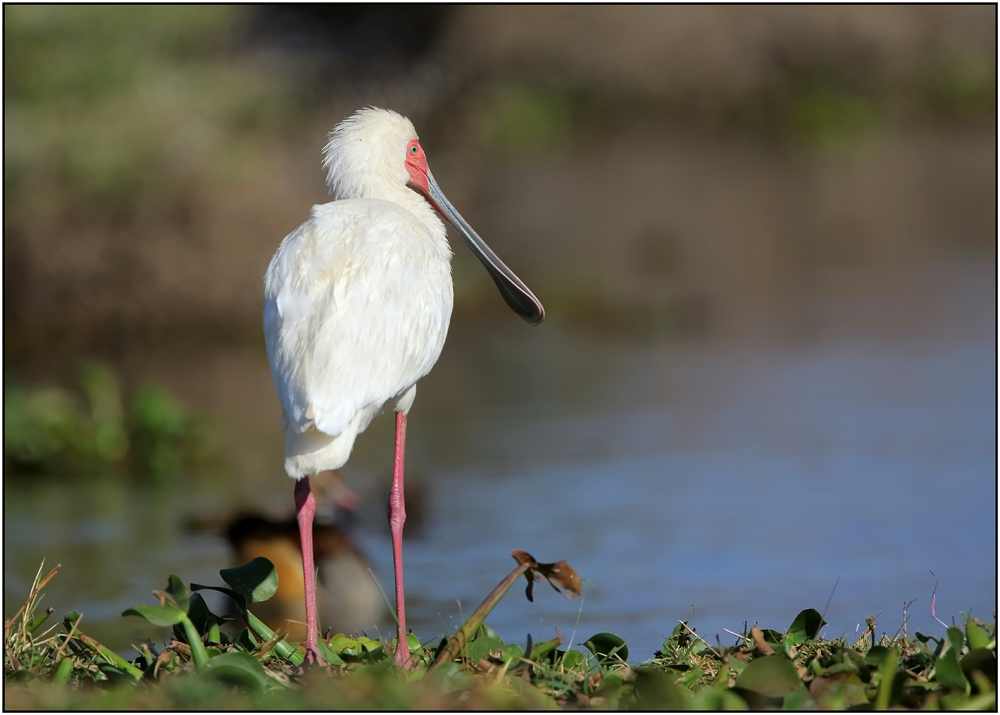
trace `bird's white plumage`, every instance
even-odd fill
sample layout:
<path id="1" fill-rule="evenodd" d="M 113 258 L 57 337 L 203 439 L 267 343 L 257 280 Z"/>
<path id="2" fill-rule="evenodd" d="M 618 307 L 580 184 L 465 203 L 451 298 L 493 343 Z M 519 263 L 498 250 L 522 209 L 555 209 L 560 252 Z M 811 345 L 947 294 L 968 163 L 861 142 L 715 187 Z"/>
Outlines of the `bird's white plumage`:
<path id="1" fill-rule="evenodd" d="M 444 225 L 424 198 L 408 187 L 404 160 L 407 143 L 418 137 L 411 123 L 399 114 L 368 108 L 337 126 L 324 153 L 328 179 L 335 201 L 313 207 L 311 217 L 283 240 L 265 275 L 263 324 L 272 377 L 284 411 L 283 422 L 286 433 L 286 472 L 296 479 L 346 463 L 356 437 L 389 402 L 404 413 L 412 403 L 416 382 L 430 371 L 443 348 L 452 310 L 451 254 Z"/>

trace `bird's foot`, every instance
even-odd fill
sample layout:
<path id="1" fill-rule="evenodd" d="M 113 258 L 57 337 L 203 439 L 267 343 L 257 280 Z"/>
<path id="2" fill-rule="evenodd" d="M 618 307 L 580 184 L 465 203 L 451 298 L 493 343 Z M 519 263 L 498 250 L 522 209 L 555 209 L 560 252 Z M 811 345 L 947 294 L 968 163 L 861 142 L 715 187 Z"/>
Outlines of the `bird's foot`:
<path id="1" fill-rule="evenodd" d="M 404 643 L 402 647 L 397 646 L 393 655 L 393 659 L 396 666 L 404 670 L 409 670 L 413 665 L 412 659 L 407 644 Z"/>
<path id="2" fill-rule="evenodd" d="M 296 671 L 297 675 L 303 675 L 309 670 L 322 667 L 326 667 L 326 663 L 315 646 L 311 647 L 307 647 L 304 659 Z"/>

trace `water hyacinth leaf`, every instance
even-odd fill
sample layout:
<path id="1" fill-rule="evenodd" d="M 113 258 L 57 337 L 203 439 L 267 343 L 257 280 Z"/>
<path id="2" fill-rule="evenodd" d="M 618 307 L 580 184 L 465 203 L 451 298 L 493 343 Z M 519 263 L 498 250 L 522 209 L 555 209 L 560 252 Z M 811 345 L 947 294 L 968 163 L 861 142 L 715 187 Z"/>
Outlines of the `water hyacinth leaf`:
<path id="1" fill-rule="evenodd" d="M 500 651 L 504 644 L 498 639 L 487 637 L 480 637 L 468 645 L 466 649 L 466 655 L 471 661 L 476 662 L 481 659 L 486 658 L 489 653 L 495 651 Z"/>
<path id="2" fill-rule="evenodd" d="M 773 698 L 781 698 L 801 687 L 802 683 L 795 666 L 784 655 L 776 654 L 756 658 L 750 662 L 743 672 L 738 676 L 735 685 L 740 688 Z"/>
<path id="3" fill-rule="evenodd" d="M 965 642 L 965 636 L 957 627 L 949 627 L 946 632 L 946 636 L 951 648 L 955 650 L 960 655 L 963 646 Z"/>
<path id="4" fill-rule="evenodd" d="M 268 682 L 269 677 L 260 662 L 250 654 L 238 651 L 233 651 L 213 657 L 200 671 L 204 677 L 238 686 L 252 692 L 261 692 Z"/>
<path id="5" fill-rule="evenodd" d="M 989 635 L 985 629 L 976 623 L 970 620 L 966 628 L 966 636 L 970 650 L 980 648 L 985 648 L 988 646 L 990 639 Z"/>
<path id="6" fill-rule="evenodd" d="M 189 597 L 187 613 L 188 617 L 199 634 L 203 635 L 208 632 L 214 618 L 203 598 L 200 594 L 194 593 Z"/>
<path id="7" fill-rule="evenodd" d="M 794 645 L 799 645 L 805 641 L 813 639 L 817 637 L 821 629 L 826 623 L 821 614 L 814 609 L 807 609 L 800 612 L 796 617 L 786 633 L 786 640 Z"/>
<path id="8" fill-rule="evenodd" d="M 203 585 L 194 583 L 190 583 L 190 587 L 191 591 L 208 590 L 213 590 L 225 594 L 234 600 L 241 614 L 246 612 L 247 608 L 247 600 L 245 596 L 229 588 Z M 231 618 L 229 617 L 221 617 L 224 619 Z"/>
<path id="9" fill-rule="evenodd" d="M 136 606 L 123 611 L 122 616 L 138 616 L 157 626 L 164 627 L 168 627 L 181 623 L 186 616 L 185 613 L 172 604 L 161 606 Z"/>
<path id="10" fill-rule="evenodd" d="M 532 649 L 528 658 L 533 661 L 539 662 L 544 658 L 552 651 L 558 648 L 563 641 L 563 637 L 560 633 L 554 638 L 546 642 L 535 644 Z"/>
<path id="11" fill-rule="evenodd" d="M 652 668 L 636 668 L 635 673 L 635 687 L 636 701 L 632 704 L 633 709 L 648 710 L 689 710 L 691 694 L 673 682 L 673 676 L 663 671 Z"/>
<path id="12" fill-rule="evenodd" d="M 801 686 L 784 697 L 783 706 L 784 710 L 798 711 L 817 710 L 817 705 L 811 693 L 804 685 L 799 685 Z"/>
<path id="13" fill-rule="evenodd" d="M 867 653 L 864 658 L 865 663 L 874 667 L 880 667 L 885 659 L 889 652 L 889 648 L 879 645 L 874 645 Z"/>
<path id="14" fill-rule="evenodd" d="M 277 590 L 278 582 L 278 574 L 271 561 L 264 557 L 257 557 L 239 566 L 220 570 L 221 577 L 231 588 L 245 597 L 248 603 L 258 603 L 270 599 Z"/>
<path id="15" fill-rule="evenodd" d="M 884 658 L 882 663 L 879 668 L 880 681 L 875 703 L 875 709 L 884 710 L 888 708 L 891 702 L 894 688 L 895 675 L 899 665 L 899 658 L 900 652 L 898 647 L 893 647 Z"/>
<path id="16" fill-rule="evenodd" d="M 573 650 L 566 651 L 562 657 L 561 661 L 564 668 L 569 669 L 577 668 L 586 663 L 587 658 L 579 650 L 571 649 Z"/>
<path id="17" fill-rule="evenodd" d="M 171 574 L 168 579 L 168 584 L 165 590 L 171 597 L 178 607 L 186 613 L 189 605 L 189 594 L 188 590 L 184 585 L 180 578 L 176 574 Z"/>
<path id="18" fill-rule="evenodd" d="M 606 664 L 617 662 L 619 657 L 623 661 L 628 659 L 628 649 L 624 640 L 615 634 L 607 632 L 603 632 L 594 635 L 587 639 L 584 644 L 586 648 L 597 657 L 599 662 Z"/>
<path id="19" fill-rule="evenodd" d="M 344 660 L 320 637 L 317 642 L 321 655 L 328 665 L 338 666 L 344 664 Z"/>
<path id="20" fill-rule="evenodd" d="M 260 645 L 260 644 L 248 628 L 243 628 L 240 633 L 236 641 L 239 646 L 250 652 L 255 651 Z"/>
<path id="21" fill-rule="evenodd" d="M 970 684 L 963 671 L 958 656 L 958 651 L 954 648 L 950 647 L 945 649 L 936 662 L 936 673 L 938 682 L 946 688 L 954 688 L 969 692 L 970 688 Z"/>
<path id="22" fill-rule="evenodd" d="M 382 646 L 379 642 L 364 636 L 360 636 L 355 640 L 367 651 L 371 653 Z"/>
<path id="23" fill-rule="evenodd" d="M 504 643 L 503 637 L 485 623 L 484 623 L 477 629 L 475 638 L 486 637 L 492 638 Z"/>
<path id="24" fill-rule="evenodd" d="M 362 645 L 356 640 L 342 634 L 336 634 L 329 639 L 329 646 L 334 652 L 354 656 L 360 655 L 362 651 Z"/>
<path id="25" fill-rule="evenodd" d="M 505 663 L 515 658 L 519 658 L 523 657 L 524 651 L 520 645 L 514 644 L 507 644 L 502 647 L 501 652 L 501 658 Z"/>
<path id="26" fill-rule="evenodd" d="M 858 676 L 852 673 L 839 673 L 828 676 L 814 678 L 809 684 L 809 691 L 820 708 L 826 710 L 844 710 L 853 706 L 867 705 L 869 701 L 865 689 L 865 685 Z"/>
<path id="27" fill-rule="evenodd" d="M 987 648 L 977 648 L 972 650 L 963 657 L 960 662 L 961 668 L 967 678 L 972 679 L 976 673 L 980 673 L 990 678 L 994 686 L 996 685 L 997 671 L 997 661 L 995 653 L 991 650 Z"/>

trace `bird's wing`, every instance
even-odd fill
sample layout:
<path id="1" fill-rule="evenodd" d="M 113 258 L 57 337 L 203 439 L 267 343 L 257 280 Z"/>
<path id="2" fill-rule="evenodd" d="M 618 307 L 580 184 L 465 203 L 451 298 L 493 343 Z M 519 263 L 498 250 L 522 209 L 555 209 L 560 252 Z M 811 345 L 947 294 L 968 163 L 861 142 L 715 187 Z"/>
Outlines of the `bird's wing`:
<path id="1" fill-rule="evenodd" d="M 339 435 L 361 409 L 377 409 L 417 381 L 433 366 L 444 340 L 451 308 L 449 263 L 422 254 L 430 250 L 428 242 L 420 237 L 409 212 L 388 202 L 351 199 L 315 207 L 311 218 L 286 238 L 272 260 L 265 279 L 264 329 L 271 372 L 290 427 L 299 433 L 314 425 L 325 434 Z M 447 285 L 447 300 L 433 294 L 437 286 Z M 434 271 L 444 271 L 444 279 Z"/>

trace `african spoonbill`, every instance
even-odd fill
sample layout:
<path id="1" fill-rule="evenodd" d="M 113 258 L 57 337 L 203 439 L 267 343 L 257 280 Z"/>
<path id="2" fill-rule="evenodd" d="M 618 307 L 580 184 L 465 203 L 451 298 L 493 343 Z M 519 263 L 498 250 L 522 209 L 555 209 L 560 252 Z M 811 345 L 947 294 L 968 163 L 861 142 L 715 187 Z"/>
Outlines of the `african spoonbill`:
<path id="1" fill-rule="evenodd" d="M 390 403 L 396 414 L 394 470 L 388 512 L 392 535 L 398 629 L 395 663 L 406 667 L 410 660 L 405 619 L 402 562 L 402 530 L 405 519 L 403 477 L 406 419 L 415 397 L 417 381 L 430 371 L 442 351 L 452 311 L 451 253 L 441 216 L 454 227 L 486 268 L 510 308 L 531 325 L 544 318 L 544 308 L 527 287 L 498 258 L 446 198 L 434 180 L 412 122 L 395 112 L 368 107 L 343 120 L 332 132 L 323 153 L 332 202 L 313 207 L 310 218 L 284 239 L 267 268 L 264 284 L 263 326 L 272 377 L 283 409 L 282 423 L 286 433 L 285 470 L 296 480 L 294 492 L 301 543 L 306 603 L 306 661 L 320 663 L 311 524 L 317 507 L 308 476 L 346 464 L 356 437 Z"/>

